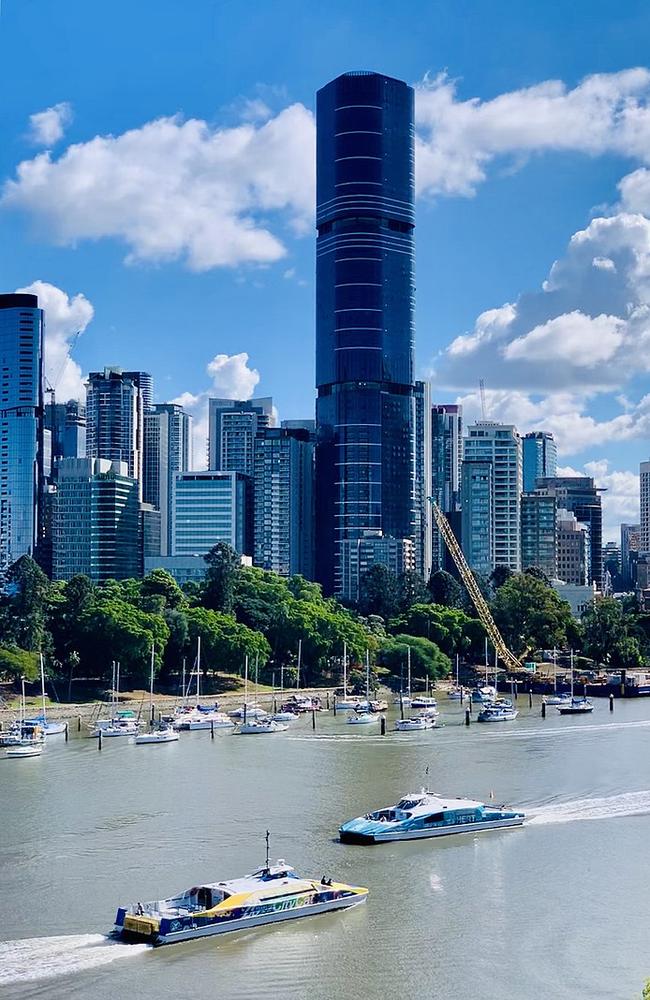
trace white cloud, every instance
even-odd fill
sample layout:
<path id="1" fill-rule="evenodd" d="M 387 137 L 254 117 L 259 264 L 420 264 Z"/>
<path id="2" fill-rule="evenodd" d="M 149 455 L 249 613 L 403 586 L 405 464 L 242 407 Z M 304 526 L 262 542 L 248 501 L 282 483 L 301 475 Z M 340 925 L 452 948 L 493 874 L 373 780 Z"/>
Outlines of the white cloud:
<path id="1" fill-rule="evenodd" d="M 81 368 L 70 356 L 71 341 L 75 334 L 83 332 L 91 321 L 94 314 L 93 306 L 83 294 L 79 293 L 71 297 L 65 292 L 50 283 L 38 280 L 28 286 L 15 290 L 20 292 L 38 295 L 39 305 L 44 311 L 45 321 L 44 356 L 44 368 L 47 381 L 55 390 L 57 399 L 62 402 L 71 399 L 84 399 L 85 391 Z"/>
<path id="2" fill-rule="evenodd" d="M 576 151 L 591 155 L 615 153 L 649 162 L 650 158 L 650 71 L 644 67 L 614 73 L 590 75 L 571 90 L 562 81 L 552 80 L 503 94 L 485 102 L 477 98 L 458 100 L 457 83 L 443 74 L 426 80 L 418 87 L 416 95 L 416 180 L 419 191 L 424 194 L 471 196 L 485 179 L 488 166 L 499 157 L 515 158 L 521 165 L 530 154 L 551 151 Z"/>
<path id="3" fill-rule="evenodd" d="M 29 119 L 30 125 L 29 138 L 35 144 L 51 147 L 63 137 L 65 130 L 72 120 L 72 106 L 67 102 L 61 102 L 45 110 L 32 114 Z"/>
<path id="4" fill-rule="evenodd" d="M 128 248 L 127 261 L 159 262 L 180 259 L 195 271 L 246 263 L 267 264 L 283 257 L 286 251 L 280 238 L 272 232 L 270 223 L 277 212 L 296 231 L 306 231 L 314 214 L 314 119 L 301 104 L 291 105 L 263 124 L 248 123 L 229 128 L 213 129 L 203 120 L 182 120 L 179 116 L 155 120 L 117 136 L 101 136 L 69 147 L 57 160 L 48 151 L 18 165 L 16 178 L 5 183 L 0 204 L 28 212 L 48 238 L 62 246 L 109 237 L 123 241 Z"/>
<path id="5" fill-rule="evenodd" d="M 201 469 L 207 467 L 208 401 L 211 396 L 244 400 L 251 398 L 260 379 L 259 371 L 248 367 L 249 355 L 245 352 L 233 355 L 218 354 L 206 365 L 206 371 L 212 378 L 212 386 L 196 394 L 186 391 L 171 401 L 182 406 L 193 416 L 193 450 L 194 468 Z"/>
<path id="6" fill-rule="evenodd" d="M 603 513 L 603 542 L 613 540 L 620 543 L 620 523 L 639 523 L 640 485 L 638 473 L 624 470 L 620 471 L 611 470 L 608 460 L 586 462 L 582 470 L 577 470 L 571 467 L 558 468 L 558 474 L 567 476 L 586 475 L 594 478 L 595 485 L 605 491 L 602 495 Z"/>
<path id="7" fill-rule="evenodd" d="M 579 368 L 592 368 L 598 363 L 611 360 L 623 341 L 625 324 L 622 319 L 602 314 L 592 318 L 577 310 L 564 314 L 535 327 L 528 333 L 512 341 L 505 347 L 503 355 L 507 360 L 520 359 L 545 362 L 549 357 L 569 362 Z"/>

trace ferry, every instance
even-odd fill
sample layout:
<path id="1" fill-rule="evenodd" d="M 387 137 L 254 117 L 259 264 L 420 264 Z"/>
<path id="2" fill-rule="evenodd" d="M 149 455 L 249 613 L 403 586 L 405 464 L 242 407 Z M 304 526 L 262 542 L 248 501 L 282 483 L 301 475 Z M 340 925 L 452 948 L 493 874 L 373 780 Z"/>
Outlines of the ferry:
<path id="1" fill-rule="evenodd" d="M 274 865 L 267 864 L 246 877 L 195 886 L 175 896 L 158 901 L 132 904 L 118 909 L 114 929 L 115 935 L 125 940 L 163 945 L 240 930 L 350 907 L 366 902 L 368 889 L 336 882 L 324 876 L 320 881 L 301 877 L 282 859 Z"/>
<path id="2" fill-rule="evenodd" d="M 478 801 L 460 798 L 446 799 L 423 788 L 420 793 L 405 795 L 396 805 L 380 809 L 344 823 L 338 831 L 342 843 L 368 844 L 435 837 L 507 827 L 522 826 L 526 814 L 503 807 L 492 807 Z"/>

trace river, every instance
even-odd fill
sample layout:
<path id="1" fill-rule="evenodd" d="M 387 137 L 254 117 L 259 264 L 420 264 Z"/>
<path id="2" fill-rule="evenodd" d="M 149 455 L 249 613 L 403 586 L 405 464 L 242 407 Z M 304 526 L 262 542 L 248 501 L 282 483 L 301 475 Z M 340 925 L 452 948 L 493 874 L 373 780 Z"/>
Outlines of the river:
<path id="1" fill-rule="evenodd" d="M 288 733 L 248 737 L 202 732 L 182 734 L 178 744 L 136 747 L 125 739 L 106 740 L 100 753 L 91 739 L 52 737 L 41 759 L 0 761 L 0 995 L 7 1000 L 36 997 L 114 1000 L 115 996 L 146 998 L 350 998 L 453 998 L 477 1000 L 578 1000 L 634 1000 L 650 970 L 650 700 L 617 702 L 613 714 L 601 700 L 590 717 L 562 718 L 550 707 L 546 720 L 525 701 L 515 722 L 464 728 L 462 710 L 441 697 L 443 728 L 423 733 L 378 735 L 322 712 L 312 733 L 311 718 L 302 718 Z M 271 852 L 310 876 L 328 875 L 371 888 L 367 906 L 214 939 L 156 949 L 107 941 L 118 904 L 158 898 L 201 882 L 243 875 L 263 862 L 265 829 L 271 830 Z M 523 807 L 530 817 L 525 828 L 366 848 L 337 843 L 336 832 L 341 821 L 391 802 L 425 784 L 444 794 L 486 798 Z"/>

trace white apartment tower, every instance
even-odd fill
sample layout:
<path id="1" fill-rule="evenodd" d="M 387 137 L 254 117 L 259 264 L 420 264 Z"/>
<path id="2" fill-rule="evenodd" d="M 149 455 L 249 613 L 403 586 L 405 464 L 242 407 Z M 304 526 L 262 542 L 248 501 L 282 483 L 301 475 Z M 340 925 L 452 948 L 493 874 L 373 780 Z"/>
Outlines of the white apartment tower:
<path id="1" fill-rule="evenodd" d="M 493 500 L 492 504 L 494 565 L 505 565 L 515 572 L 521 570 L 520 509 L 523 478 L 521 437 L 515 426 L 486 421 L 481 421 L 469 427 L 464 442 L 464 460 L 468 462 L 490 462 L 492 466 L 492 482 Z"/>

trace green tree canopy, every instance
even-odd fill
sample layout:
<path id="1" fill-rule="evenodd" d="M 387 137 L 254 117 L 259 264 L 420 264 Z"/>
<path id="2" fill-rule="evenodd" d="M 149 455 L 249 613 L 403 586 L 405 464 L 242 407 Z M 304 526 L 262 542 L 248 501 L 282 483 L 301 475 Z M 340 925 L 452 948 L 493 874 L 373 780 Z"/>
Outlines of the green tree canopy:
<path id="1" fill-rule="evenodd" d="M 464 589 L 451 574 L 443 570 L 438 570 L 431 574 L 428 584 L 428 588 L 431 598 L 433 604 L 454 608 L 461 608 L 463 604 L 463 599 Z"/>
<path id="2" fill-rule="evenodd" d="M 362 576 L 360 580 L 360 591 L 358 605 L 359 612 L 363 615 L 377 615 L 385 619 L 393 617 L 400 611 L 400 589 L 397 575 L 387 567 L 379 563 L 374 563 Z"/>
<path id="3" fill-rule="evenodd" d="M 17 647 L 2 645 L 0 649 L 0 675 L 13 681 L 18 681 L 24 676 L 27 681 L 35 681 L 40 675 L 40 662 L 38 654 L 32 651 L 23 650 Z"/>
<path id="4" fill-rule="evenodd" d="M 634 622 L 625 612 L 621 603 L 612 598 L 604 598 L 595 602 L 582 615 L 583 640 L 582 645 L 583 652 L 594 659 L 597 664 L 606 664 L 623 668 L 636 666 L 640 658 L 639 640 L 629 634 Z"/>
<path id="5" fill-rule="evenodd" d="M 219 542 L 203 557 L 208 566 L 202 590 L 202 599 L 204 606 L 211 610 L 228 613 L 232 611 L 235 592 L 236 580 L 240 567 L 241 561 L 239 555 L 231 546 L 224 542 Z"/>
<path id="6" fill-rule="evenodd" d="M 383 642 L 377 655 L 377 661 L 380 666 L 387 668 L 395 678 L 406 678 L 406 666 L 409 646 L 411 651 L 411 671 L 413 679 L 427 677 L 432 681 L 449 675 L 451 668 L 450 660 L 435 643 L 422 637 L 404 634 L 399 634 L 388 638 Z"/>
<path id="7" fill-rule="evenodd" d="M 540 580 L 528 574 L 514 574 L 499 589 L 492 604 L 492 613 L 505 642 L 515 655 L 522 656 L 528 651 L 566 645 L 568 634 L 575 630 L 570 608 L 567 602 L 563 601 L 553 589 Z"/>
<path id="8" fill-rule="evenodd" d="M 416 604 L 404 614 L 389 623 L 391 632 L 403 632 L 411 635 L 423 637 L 435 642 L 446 655 L 451 656 L 456 654 L 465 655 L 471 652 L 479 652 L 485 633 L 479 620 L 468 617 L 463 610 L 432 604 Z"/>

